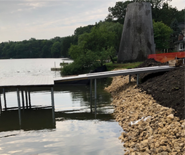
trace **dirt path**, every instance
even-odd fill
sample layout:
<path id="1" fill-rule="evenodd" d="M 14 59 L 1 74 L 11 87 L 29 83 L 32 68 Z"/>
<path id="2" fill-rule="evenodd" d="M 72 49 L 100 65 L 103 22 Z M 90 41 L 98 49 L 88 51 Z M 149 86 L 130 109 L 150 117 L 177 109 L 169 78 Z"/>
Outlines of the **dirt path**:
<path id="1" fill-rule="evenodd" d="M 137 155 L 185 155 L 185 119 L 176 117 L 176 112 L 175 108 L 171 108 L 160 104 L 149 94 L 143 88 L 139 88 L 135 85 L 136 81 L 132 77 L 132 82 L 128 84 L 128 76 L 121 76 L 117 77 L 114 77 L 111 85 L 104 89 L 110 92 L 113 97 L 113 101 L 112 103 L 115 107 L 114 115 L 116 119 L 125 132 L 123 132 L 120 138 L 124 143 L 124 147 L 127 148 L 127 152 L 124 154 Z M 180 105 L 183 106 L 184 102 Z M 141 121 L 134 122 L 138 120 Z"/>

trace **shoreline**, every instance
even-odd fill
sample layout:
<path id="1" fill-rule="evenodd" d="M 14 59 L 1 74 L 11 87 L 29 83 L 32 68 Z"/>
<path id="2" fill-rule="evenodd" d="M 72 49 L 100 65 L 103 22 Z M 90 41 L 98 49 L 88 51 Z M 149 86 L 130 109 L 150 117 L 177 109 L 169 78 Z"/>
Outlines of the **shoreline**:
<path id="1" fill-rule="evenodd" d="M 133 77 L 130 84 L 128 76 L 117 76 L 119 77 L 114 77 L 111 85 L 105 88 L 105 90 L 112 94 L 113 100 L 111 104 L 114 105 L 114 116 L 116 121 L 117 121 L 124 131 L 119 138 L 123 142 L 126 149 L 125 155 L 131 154 L 132 155 L 168 155 L 185 155 L 185 119 L 181 120 L 178 117 L 174 116 L 175 110 L 171 108 L 165 107 L 161 105 L 150 95 L 136 86 L 136 82 Z"/>

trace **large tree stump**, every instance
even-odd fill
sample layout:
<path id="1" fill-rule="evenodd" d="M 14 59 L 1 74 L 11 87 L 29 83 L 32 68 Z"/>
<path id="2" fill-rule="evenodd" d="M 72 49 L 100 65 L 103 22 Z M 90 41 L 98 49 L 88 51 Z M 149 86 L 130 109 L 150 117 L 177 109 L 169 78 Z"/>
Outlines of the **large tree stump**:
<path id="1" fill-rule="evenodd" d="M 149 54 L 155 54 L 154 39 L 153 28 L 152 17 L 151 4 L 146 2 L 133 2 L 135 3 L 128 4 L 123 29 L 118 56 L 118 63 L 141 61 L 145 60 Z"/>

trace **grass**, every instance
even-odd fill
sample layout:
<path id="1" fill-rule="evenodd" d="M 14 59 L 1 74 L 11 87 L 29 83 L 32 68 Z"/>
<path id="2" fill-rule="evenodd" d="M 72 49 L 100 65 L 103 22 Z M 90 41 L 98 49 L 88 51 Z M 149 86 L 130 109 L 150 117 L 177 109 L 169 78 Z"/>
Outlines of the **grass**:
<path id="1" fill-rule="evenodd" d="M 123 69 L 124 68 L 125 69 L 134 68 L 138 66 L 142 63 L 144 62 L 140 62 L 126 63 L 121 63 L 117 64 L 119 63 L 114 63 L 114 64 L 111 62 L 109 63 L 104 64 L 107 66 L 107 70 L 110 71 L 116 68 Z"/>

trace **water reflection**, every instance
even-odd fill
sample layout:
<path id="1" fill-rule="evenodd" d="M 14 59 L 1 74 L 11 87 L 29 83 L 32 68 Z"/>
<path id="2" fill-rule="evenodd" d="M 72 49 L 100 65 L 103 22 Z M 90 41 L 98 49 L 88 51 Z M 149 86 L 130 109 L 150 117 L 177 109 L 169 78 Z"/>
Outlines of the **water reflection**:
<path id="1" fill-rule="evenodd" d="M 21 110 L 21 124 L 20 126 L 18 112 L 17 110 L 3 111 L 1 115 L 0 116 L 0 132 L 4 131 L 19 130 L 21 129 L 25 131 L 32 130 L 52 129 L 55 128 L 52 117 L 52 110 L 50 109 L 41 109 L 33 110 L 35 109 L 30 110 Z"/>
<path id="2" fill-rule="evenodd" d="M 4 134 L 4 137 L 0 139 L 0 154 L 16 154 L 20 155 L 29 154 L 56 154 L 61 155 L 59 154 L 70 155 L 75 154 L 94 155 L 96 154 L 101 155 L 110 154 L 110 155 L 114 154 L 119 155 L 123 154 L 123 150 L 122 146 L 117 138 L 120 133 L 120 127 L 116 125 L 116 122 L 100 122 L 96 120 L 90 121 L 67 120 L 60 122 L 62 121 L 57 122 L 56 129 L 52 130 L 25 131 L 19 130 L 21 131 L 3 132 L 1 133 L 2 137 Z"/>
<path id="3" fill-rule="evenodd" d="M 29 88 L 30 92 L 32 109 L 21 110 L 22 116 L 22 125 L 19 127 L 18 112 L 15 108 L 7 111 L 0 114 L 0 154 L 15 154 L 19 155 L 32 154 L 70 154 L 97 154 L 101 155 L 110 154 L 122 154 L 124 153 L 122 145 L 118 138 L 121 134 L 122 130 L 118 123 L 113 121 L 111 114 L 113 110 L 113 106 L 110 106 L 111 100 L 110 94 L 107 93 L 102 89 L 112 81 L 109 79 L 102 79 L 104 80 L 97 79 L 97 103 L 94 102 L 94 85 L 92 86 L 93 90 L 91 100 L 90 90 L 89 86 L 79 85 L 64 85 L 54 87 L 55 109 L 55 125 L 53 125 L 52 114 L 51 109 L 43 109 L 37 108 L 45 106 L 51 108 L 51 88 Z M 61 62 L 61 59 L 20 59 L 18 60 L 0 60 L 0 68 L 1 72 L 0 79 L 8 77 L 31 76 L 51 76 L 56 77 L 60 76 L 59 74 L 55 75 L 55 73 L 50 71 L 50 68 L 53 67 L 54 62 Z M 7 108 L 18 107 L 16 90 L 6 90 L 7 104 Z M 4 106 L 3 100 L 3 96 L 1 96 L 2 105 Z"/>
<path id="4" fill-rule="evenodd" d="M 55 127 L 56 122 L 53 122 L 52 115 L 52 109 L 47 109 L 33 108 L 35 109 L 21 110 L 21 124 L 20 126 L 18 112 L 17 110 L 3 111 L 0 116 L 0 132 L 4 131 L 19 130 L 21 129 L 25 131 L 34 130 L 50 129 L 54 129 Z M 74 110 L 58 112 L 55 112 L 55 121 L 74 120 L 91 120 L 96 119 L 100 121 L 112 121 L 113 119 L 112 114 L 97 114 L 95 108 L 94 113 L 88 112 L 79 112 L 79 110 L 76 110 L 74 113 Z"/>
<path id="5" fill-rule="evenodd" d="M 83 111 L 89 112 L 90 110 L 92 113 L 95 105 L 94 103 L 94 87 L 92 87 L 92 97 L 90 94 L 90 86 L 82 85 L 60 85 L 54 87 L 54 93 L 55 107 L 56 111 L 67 110 L 72 110 L 77 109 Z M 108 85 L 111 81 L 111 79 L 99 79 L 97 82 L 97 105 L 96 103 L 98 113 L 108 113 L 112 112 L 112 106 L 110 106 L 111 101 L 111 97 L 109 93 L 106 92 L 102 89 L 105 87 L 105 83 Z M 23 88 L 26 89 L 30 92 L 31 96 L 31 105 L 34 106 L 51 106 L 51 88 L 47 87 L 32 87 L 28 88 Z M 14 88 L 8 88 L 10 89 L 5 89 L 6 91 L 7 107 L 10 108 L 17 107 L 17 98 L 16 89 Z M 1 96 L 2 106 L 4 106 L 4 103 L 3 96 Z M 22 102 L 22 96 L 20 96 L 21 98 L 21 104 Z M 0 93 L 2 93 L 2 90 L 0 90 Z M 20 91 L 21 93 L 21 88 Z"/>
<path id="6" fill-rule="evenodd" d="M 55 94 L 55 98 L 57 98 L 57 92 L 63 91 L 62 92 L 67 94 L 69 89 L 73 103 L 75 103 L 79 102 L 82 111 L 90 112 L 94 112 L 95 106 L 96 106 L 97 113 L 111 113 L 113 109 L 113 108 L 110 104 L 112 99 L 110 94 L 104 91 L 104 87 L 110 84 L 112 80 L 113 79 L 107 78 L 105 79 L 101 79 L 97 80 L 97 101 L 95 105 L 94 96 L 94 85 L 92 85 L 92 96 L 90 93 L 90 86 L 84 85 L 64 85 L 56 86 L 54 89 L 56 93 Z M 83 109 L 86 108 L 86 110 Z M 73 106 L 75 106 L 74 104 Z"/>
<path id="7" fill-rule="evenodd" d="M 106 93 L 103 89 L 105 87 L 105 83 L 108 85 L 111 81 L 111 79 L 98 79 L 97 96 L 97 100 L 94 99 L 94 93 L 93 95 L 94 90 L 92 88 L 92 96 L 90 93 L 90 86 L 84 85 L 56 85 L 54 88 L 55 97 L 55 101 L 56 111 L 56 117 L 60 117 L 66 119 L 78 119 L 80 120 L 93 119 L 108 120 L 113 119 L 110 112 L 110 108 L 112 111 L 113 109 L 110 105 L 111 99 L 110 94 Z M 33 125 L 33 129 L 37 130 L 38 129 L 44 129 L 42 128 L 36 127 L 38 123 L 40 126 L 41 124 L 47 128 L 52 128 L 47 125 L 52 123 L 51 110 L 40 108 L 41 105 L 35 104 L 35 100 L 29 109 L 24 109 L 23 103 L 21 109 L 21 125 L 22 129 L 26 130 L 32 127 Z M 11 106 L 7 103 L 8 107 L 9 108 L 5 109 L 10 111 L 4 112 L 0 116 L 0 122 L 8 122 L 7 127 L 13 124 L 15 130 L 20 128 L 18 124 L 19 120 L 18 119 L 16 108 L 17 105 Z M 70 93 L 73 102 L 75 103 L 79 102 L 79 108 L 73 105 L 72 104 L 73 108 L 65 109 L 58 109 L 58 105 L 70 105 L 70 103 L 65 103 L 57 97 L 61 97 L 61 91 L 64 95 L 66 93 Z M 27 89 L 33 94 L 38 94 L 39 91 L 44 93 L 41 99 L 46 99 L 41 102 L 45 102 L 48 100 L 43 96 L 51 96 L 47 94 L 50 92 L 50 88 L 46 87 L 31 87 Z M 6 90 L 6 93 L 12 93 L 17 89 L 12 88 Z M 40 94 L 36 99 L 39 101 L 41 96 Z M 0 126 L 7 126 L 6 125 L 2 123 Z M 48 124 L 43 123 L 47 120 Z M 4 131 L 2 127 L 0 130 Z M 48 107 L 52 106 L 50 104 Z M 34 122 L 36 124 L 31 124 Z M 39 122 L 44 122 L 42 123 Z"/>

